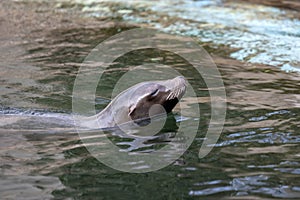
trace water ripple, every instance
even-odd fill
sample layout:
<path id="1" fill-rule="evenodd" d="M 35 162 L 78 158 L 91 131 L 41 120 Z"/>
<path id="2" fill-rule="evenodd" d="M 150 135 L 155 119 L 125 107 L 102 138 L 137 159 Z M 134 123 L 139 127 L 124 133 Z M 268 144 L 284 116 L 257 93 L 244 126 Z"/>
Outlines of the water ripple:
<path id="1" fill-rule="evenodd" d="M 78 0 L 77 3 L 83 5 L 83 10 L 90 15 L 100 17 L 119 17 L 127 21 L 143 24 L 154 27 L 160 30 L 176 34 L 192 36 L 197 38 L 203 42 L 210 42 L 218 46 L 225 45 L 235 50 L 228 55 L 238 60 L 277 66 L 286 71 L 296 71 L 300 72 L 300 30 L 300 20 L 290 17 L 294 15 L 293 11 L 283 10 L 277 8 L 252 4 L 244 4 L 231 2 L 223 3 L 220 1 L 205 1 L 179 0 L 170 2 L 166 1 L 132 1 L 124 3 L 122 0 L 112 0 L 108 3 L 104 1 L 100 3 L 96 0 L 87 2 Z"/>

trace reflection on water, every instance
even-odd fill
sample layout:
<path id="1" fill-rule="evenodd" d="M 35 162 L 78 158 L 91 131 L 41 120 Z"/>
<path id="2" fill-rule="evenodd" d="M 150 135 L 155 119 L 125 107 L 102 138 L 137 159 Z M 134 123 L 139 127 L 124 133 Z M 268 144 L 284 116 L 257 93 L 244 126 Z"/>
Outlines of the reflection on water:
<path id="1" fill-rule="evenodd" d="M 299 62 L 297 51 L 299 47 L 299 21 L 290 17 L 294 12 L 280 10 L 276 8 L 235 4 L 225 4 L 224 8 L 220 7 L 222 1 L 174 1 L 165 3 L 161 1 L 141 2 L 135 5 L 141 12 L 136 12 L 131 6 L 119 8 L 119 4 L 112 3 L 99 6 L 90 6 L 65 3 L 53 4 L 10 2 L 1 2 L 0 12 L 1 20 L 0 38 L 1 66 L 0 157 L 0 190 L 2 199 L 68 199 L 91 199 L 95 198 L 112 199 L 197 199 L 202 197 L 206 199 L 284 199 L 300 197 L 300 138 L 299 134 L 300 108 L 300 92 L 299 73 L 286 73 L 276 68 L 264 65 L 271 60 L 273 65 L 282 66 Z M 122 23 L 123 19 L 138 22 L 147 21 L 149 25 L 176 33 L 191 35 L 199 38 L 212 53 L 223 77 L 226 87 L 228 106 L 226 124 L 222 135 L 212 152 L 199 161 L 198 152 L 204 138 L 210 115 L 209 95 L 205 84 L 188 65 L 174 54 L 157 50 L 149 51 L 132 52 L 117 60 L 106 75 L 99 91 L 108 97 L 116 81 L 128 68 L 146 62 L 168 65 L 182 73 L 197 90 L 198 98 L 182 98 L 183 106 L 199 105 L 201 110 L 200 125 L 196 138 L 186 153 L 168 167 L 152 173 L 140 174 L 122 173 L 107 167 L 91 156 L 82 143 L 72 124 L 71 115 L 71 96 L 74 79 L 81 62 L 93 47 L 110 36 L 133 27 Z M 106 132 L 107 136 L 124 150 L 140 153 L 154 151 L 169 142 L 181 120 L 200 120 L 193 118 L 186 118 L 175 110 L 174 118 L 169 119 L 160 137 L 144 142 L 118 136 L 114 131 Z M 106 98 L 96 97 L 96 107 L 99 111 L 109 102 Z M 241 60 L 257 62 L 260 64 L 251 64 L 225 58 L 226 54 Z M 99 18 L 83 16 L 81 10 L 103 16 Z M 284 32 L 277 32 L 286 23 L 292 25 Z M 258 26 L 254 21 L 262 18 L 263 26 Z M 291 49 L 285 55 L 281 54 L 289 45 Z M 54 14 L 51 10 L 52 6 L 60 7 Z M 198 8 L 203 18 L 194 15 Z M 207 13 L 215 14 L 216 18 L 208 18 Z M 116 12 L 107 12 L 114 8 Z M 141 165 L 135 162 L 134 167 Z M 94 11 L 101 8 L 101 12 Z"/>
<path id="2" fill-rule="evenodd" d="M 284 10 L 272 7 L 259 5 L 245 4 L 222 1 L 196 1 L 192 0 L 160 1 L 132 1 L 126 2 L 118 0 L 97 2 L 97 0 L 88 2 L 79 0 L 75 1 L 71 2 L 76 2 L 82 6 L 82 10 L 92 16 L 105 17 L 121 17 L 123 20 L 153 27 L 166 32 L 171 33 L 192 36 L 198 39 L 202 42 L 211 43 L 210 47 L 218 48 L 224 45 L 232 49 L 231 51 L 226 53 L 231 57 L 239 60 L 254 63 L 261 63 L 280 67 L 286 71 L 296 71 L 300 72 L 300 59 L 299 55 L 300 49 L 300 20 L 294 17 L 296 12 L 288 10 Z"/>

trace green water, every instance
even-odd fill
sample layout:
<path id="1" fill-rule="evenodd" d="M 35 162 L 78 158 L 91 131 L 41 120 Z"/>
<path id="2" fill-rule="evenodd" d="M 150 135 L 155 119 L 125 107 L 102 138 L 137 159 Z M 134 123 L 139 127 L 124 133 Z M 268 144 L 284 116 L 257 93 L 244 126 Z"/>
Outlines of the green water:
<path id="1" fill-rule="evenodd" d="M 270 56 L 263 57 L 260 52 L 238 58 L 232 55 L 238 55 L 234 45 L 227 45 L 230 38 L 223 42 L 210 42 L 213 40 L 222 41 L 222 32 L 218 35 L 222 18 L 216 25 L 210 22 L 210 30 L 215 32 L 211 35 L 200 34 L 198 42 L 211 54 L 222 75 L 227 95 L 227 114 L 224 129 L 215 147 L 205 158 L 199 159 L 198 155 L 209 122 L 211 106 L 206 84 L 186 61 L 173 53 L 152 49 L 133 51 L 116 60 L 109 71 L 105 73 L 96 95 L 96 110 L 101 110 L 108 104 L 112 89 L 120 77 L 131 67 L 146 63 L 167 65 L 184 75 L 195 90 L 198 100 L 183 98 L 187 105 L 199 105 L 201 112 L 199 118 L 181 119 L 181 113 L 175 110 L 174 115 L 169 118 L 162 133 L 175 133 L 182 120 L 200 120 L 197 134 L 188 150 L 178 159 L 167 167 L 153 172 L 138 174 L 121 172 L 107 167 L 91 155 L 83 145 L 74 127 L 65 124 L 70 120 L 72 109 L 72 93 L 74 81 L 80 65 L 91 50 L 102 41 L 120 32 L 140 26 L 155 27 L 162 31 L 167 31 L 161 27 L 166 22 L 158 17 L 157 10 L 171 14 L 166 19 L 174 20 L 174 13 L 185 12 L 187 16 L 178 21 L 188 23 L 191 17 L 188 12 L 191 7 L 190 1 L 177 2 L 164 11 L 159 3 L 154 7 L 144 2 L 126 7 L 113 3 L 106 3 L 101 12 L 96 6 L 87 6 L 96 9 L 97 15 L 81 3 L 24 2 L 1 2 L 0 59 L 1 73 L 0 158 L 0 191 L 1 199 L 201 199 L 300 199 L 300 138 L 299 134 L 300 108 L 300 89 L 299 74 L 282 70 L 283 65 L 293 65 L 298 62 L 296 53 L 299 37 L 297 26 L 289 29 L 294 41 L 293 48 L 294 52 L 287 52 L 283 60 L 270 49 L 267 54 L 276 57 L 274 65 L 265 65 Z M 292 12 L 275 8 L 247 5 L 257 11 L 262 9 L 267 22 L 275 12 L 281 12 L 276 24 L 281 24 L 290 17 Z M 132 140 L 107 133 L 110 139 L 124 148 L 134 146 Z M 153 141 L 150 146 L 135 149 L 136 152 L 155 150 L 166 144 L 168 141 Z M 128 11 L 133 8 L 139 9 L 146 20 L 152 16 L 155 23 L 145 23 L 137 16 Z M 249 48 L 252 42 L 242 37 L 237 42 L 244 45 L 242 52 Z M 212 1 L 205 1 L 203 12 L 217 12 L 210 6 Z M 197 35 L 180 32 L 184 36 L 197 36 L 198 29 L 193 26 L 188 29 Z M 258 42 L 256 48 L 264 50 L 278 46 L 268 46 L 266 42 L 261 47 Z M 237 32 L 247 31 L 236 24 L 231 24 Z M 170 32 L 174 33 L 184 26 L 175 24 Z M 239 5 L 235 13 L 231 13 L 230 17 L 234 19 L 239 17 Z M 250 28 L 263 29 L 265 24 L 250 25 Z M 229 11 L 218 6 L 220 14 L 227 15 Z M 288 48 L 290 43 L 279 44 L 282 49 Z M 289 23 L 299 24 L 298 19 L 290 19 Z M 273 33 L 282 38 L 282 33 Z M 262 29 L 262 35 L 269 36 Z M 108 7 L 115 11 L 107 12 Z M 224 26 L 229 22 L 224 19 Z"/>

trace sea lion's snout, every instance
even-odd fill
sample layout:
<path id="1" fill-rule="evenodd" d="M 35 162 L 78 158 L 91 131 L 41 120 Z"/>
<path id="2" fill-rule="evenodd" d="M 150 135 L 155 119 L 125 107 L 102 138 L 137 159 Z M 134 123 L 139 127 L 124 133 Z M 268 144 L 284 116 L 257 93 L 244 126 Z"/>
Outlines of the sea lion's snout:
<path id="1" fill-rule="evenodd" d="M 149 82 L 145 83 L 138 88 L 137 93 L 142 92 L 142 93 L 138 99 L 133 99 L 134 103 L 130 106 L 129 111 L 129 115 L 134 122 L 140 125 L 145 125 L 145 120 L 149 124 L 149 112 L 150 108 L 154 105 L 159 105 L 163 107 L 166 113 L 170 113 L 185 93 L 187 85 L 185 78 L 182 76 L 178 76 L 178 77 L 171 79 L 163 81 L 157 81 Z M 157 109 L 157 113 L 151 113 L 157 115 L 162 114 L 163 110 L 161 109 Z"/>
<path id="2" fill-rule="evenodd" d="M 179 101 L 185 93 L 187 84 L 185 78 L 183 76 L 179 76 L 175 78 L 170 80 L 168 84 L 168 81 L 166 81 L 166 86 L 170 89 L 170 93 L 167 99 L 172 99 L 177 98 Z"/>

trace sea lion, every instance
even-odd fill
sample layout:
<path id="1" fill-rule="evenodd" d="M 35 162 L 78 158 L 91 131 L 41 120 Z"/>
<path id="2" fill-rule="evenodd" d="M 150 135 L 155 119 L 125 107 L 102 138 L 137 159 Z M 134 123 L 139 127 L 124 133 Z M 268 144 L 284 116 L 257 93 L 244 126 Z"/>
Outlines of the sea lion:
<path id="1" fill-rule="evenodd" d="M 125 123 L 132 122 L 135 124 L 140 126 L 148 124 L 150 119 L 149 112 L 151 112 L 151 116 L 171 112 L 172 110 L 182 97 L 184 95 L 187 85 L 185 78 L 179 75 L 178 77 L 171 79 L 160 81 L 156 81 L 142 82 L 135 85 L 127 89 L 119 94 L 108 104 L 106 108 L 99 113 L 94 116 L 81 120 L 81 126 L 92 128 L 108 128 L 118 126 Z"/>
<path id="2" fill-rule="evenodd" d="M 69 127 L 72 132 L 75 124 L 77 130 L 82 129 L 84 130 L 113 128 L 123 124 L 128 124 L 130 130 L 132 124 L 139 126 L 147 125 L 149 122 L 150 116 L 153 116 L 171 112 L 172 110 L 182 97 L 184 95 L 187 85 L 185 78 L 181 76 L 177 77 L 172 79 L 161 81 L 152 81 L 139 83 L 125 90 L 119 94 L 99 113 L 90 117 L 85 117 L 81 115 L 73 114 L 72 115 L 60 113 L 45 113 L 37 111 L 31 112 L 27 112 L 17 109 L 5 110 L 0 113 L 0 128 L 11 129 L 20 129 L 25 130 L 30 129 L 34 130 L 39 129 L 47 131 L 50 128 L 67 131 Z"/>

